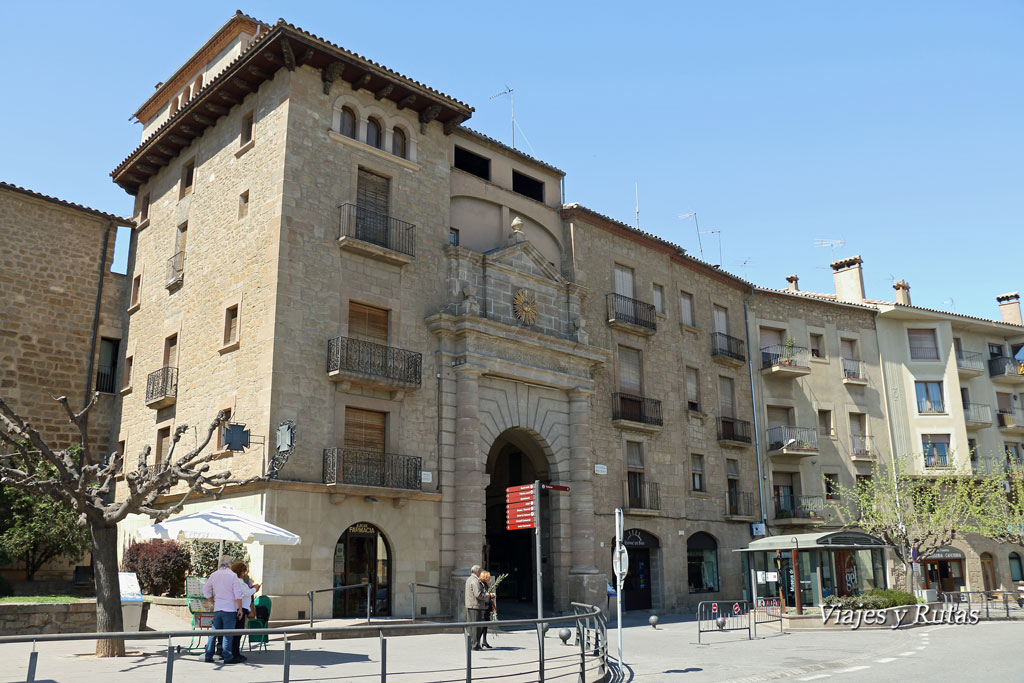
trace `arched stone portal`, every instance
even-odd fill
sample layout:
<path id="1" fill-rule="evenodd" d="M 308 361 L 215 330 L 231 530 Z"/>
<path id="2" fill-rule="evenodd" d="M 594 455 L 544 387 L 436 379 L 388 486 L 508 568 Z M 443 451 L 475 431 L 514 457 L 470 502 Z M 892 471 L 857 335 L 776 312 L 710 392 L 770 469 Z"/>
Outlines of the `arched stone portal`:
<path id="1" fill-rule="evenodd" d="M 506 491 L 508 487 L 532 483 L 538 480 L 545 484 L 551 481 L 550 467 L 551 449 L 540 435 L 528 429 L 516 427 L 502 432 L 494 441 L 487 456 L 486 471 L 488 479 L 485 496 L 485 527 L 484 564 L 495 577 L 507 573 L 508 577 L 499 588 L 499 601 L 507 610 L 514 613 L 522 609 L 525 615 L 535 614 L 536 598 L 536 559 L 534 531 L 530 530 L 506 530 Z M 552 539 L 552 516 L 564 507 L 563 502 L 545 492 L 541 495 L 540 508 L 541 512 L 543 589 L 545 606 L 550 610 L 554 604 L 557 567 L 563 558 L 556 562 L 551 549 L 561 547 L 560 539 Z"/>

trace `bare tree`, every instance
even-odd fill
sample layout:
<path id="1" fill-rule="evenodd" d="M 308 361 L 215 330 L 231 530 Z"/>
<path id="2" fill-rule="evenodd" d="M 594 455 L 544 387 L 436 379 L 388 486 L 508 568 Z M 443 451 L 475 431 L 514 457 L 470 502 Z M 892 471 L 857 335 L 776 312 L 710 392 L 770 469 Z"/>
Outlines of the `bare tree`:
<path id="1" fill-rule="evenodd" d="M 55 468 L 55 474 L 44 478 L 18 467 L 16 458 L 0 456 L 0 486 L 9 486 L 56 499 L 79 513 L 79 524 L 89 529 L 97 595 L 97 631 L 118 632 L 123 630 L 117 562 L 117 524 L 133 513 L 150 515 L 156 522 L 178 513 L 189 499 L 197 497 L 219 497 L 227 486 L 247 484 L 265 477 L 234 480 L 230 471 L 210 472 L 210 463 L 214 453 L 202 454 L 214 433 L 227 419 L 226 411 L 219 412 L 196 447 L 179 457 L 174 454 L 180 438 L 189 428 L 182 424 L 175 429 L 169 450 L 158 463 L 149 464 L 150 446 L 142 448 L 135 470 L 125 472 L 127 495 L 115 498 L 115 478 L 121 471 L 123 459 L 116 451 L 102 462 L 94 463 L 89 448 L 87 415 L 97 402 L 98 392 L 80 412 L 74 412 L 65 396 L 56 399 L 79 432 L 81 452 L 76 454 L 70 449 L 56 450 L 22 417 L 0 397 L 0 444 L 5 444 L 23 457 L 40 458 Z M 97 656 L 124 656 L 124 641 L 117 638 L 97 641 Z M 173 502 L 158 502 L 159 497 L 170 492 L 178 486 L 182 496 Z"/>

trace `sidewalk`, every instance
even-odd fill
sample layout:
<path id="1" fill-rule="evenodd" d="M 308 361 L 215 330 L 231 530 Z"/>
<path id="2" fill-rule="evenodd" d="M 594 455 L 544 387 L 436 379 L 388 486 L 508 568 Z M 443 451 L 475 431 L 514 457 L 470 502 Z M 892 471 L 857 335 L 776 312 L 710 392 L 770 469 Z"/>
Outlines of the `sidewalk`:
<path id="1" fill-rule="evenodd" d="M 705 644 L 697 645 L 696 623 L 678 616 L 665 615 L 657 630 L 646 624 L 646 617 L 627 617 L 623 631 L 625 674 L 621 681 L 758 681 L 842 664 L 905 649 L 913 636 L 902 631 L 817 632 L 769 635 L 748 641 L 745 632 L 701 634 Z M 166 662 L 166 641 L 136 641 L 127 643 L 132 656 L 118 659 L 98 659 L 92 656 L 92 643 L 78 642 L 40 644 L 37 680 L 63 683 L 164 681 Z M 376 638 L 338 640 L 304 640 L 292 642 L 291 681 L 380 681 L 380 643 Z M 463 637 L 451 633 L 387 639 L 388 680 L 406 683 L 440 683 L 465 680 L 465 654 Z M 533 630 L 498 634 L 491 639 L 494 650 L 473 653 L 473 681 L 494 680 L 510 683 L 536 681 L 537 639 Z M 283 680 L 282 642 L 274 639 L 265 653 L 245 651 L 250 661 L 241 665 L 205 664 L 202 652 L 180 654 L 174 661 L 174 681 L 188 681 L 211 677 L 218 682 L 268 683 Z M 547 680 L 575 682 L 579 665 L 578 648 L 562 645 L 554 629 L 545 638 Z M 31 644 L 0 645 L 0 655 L 6 664 L 0 671 L 0 682 L 24 681 Z M 150 625 L 158 631 L 188 626 L 159 610 L 151 612 Z M 609 629 L 609 652 L 613 659 L 616 651 L 616 631 Z"/>

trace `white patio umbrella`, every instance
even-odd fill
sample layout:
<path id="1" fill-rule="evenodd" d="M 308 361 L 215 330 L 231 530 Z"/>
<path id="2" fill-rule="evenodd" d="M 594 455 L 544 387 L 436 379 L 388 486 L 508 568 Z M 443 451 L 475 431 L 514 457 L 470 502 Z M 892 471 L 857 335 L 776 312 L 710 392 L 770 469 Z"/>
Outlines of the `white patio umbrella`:
<path id="1" fill-rule="evenodd" d="M 184 515 L 142 528 L 137 532 L 140 538 L 147 539 L 217 541 L 221 542 L 221 553 L 225 541 L 248 543 L 254 542 L 269 545 L 298 545 L 301 541 L 300 536 L 255 517 L 241 512 L 229 505 L 224 504 L 199 512 Z"/>

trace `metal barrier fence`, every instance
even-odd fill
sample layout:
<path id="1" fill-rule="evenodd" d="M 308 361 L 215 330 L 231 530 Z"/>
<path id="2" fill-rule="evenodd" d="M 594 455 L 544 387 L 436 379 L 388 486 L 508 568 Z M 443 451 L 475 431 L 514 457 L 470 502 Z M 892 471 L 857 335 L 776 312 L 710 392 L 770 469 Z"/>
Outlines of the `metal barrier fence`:
<path id="1" fill-rule="evenodd" d="M 356 584 L 308 591 L 306 595 L 309 601 L 309 617 L 310 627 L 313 627 L 314 616 L 314 597 L 316 593 L 320 593 L 329 592 L 333 594 L 339 591 L 343 591 L 360 589 L 366 591 L 366 615 L 367 625 L 371 622 L 373 600 L 371 594 L 372 588 L 372 584 L 369 583 L 365 584 Z"/>
<path id="2" fill-rule="evenodd" d="M 749 603 L 745 600 L 724 600 L 722 601 L 703 601 L 698 604 L 697 611 L 698 635 L 698 643 L 700 643 L 700 633 L 720 631 L 718 632 L 748 630 L 748 639 L 753 639 L 753 622 L 750 616 Z"/>
<path id="3" fill-rule="evenodd" d="M 753 633 L 756 638 L 758 624 L 778 623 L 780 633 L 784 632 L 782 621 L 782 613 L 783 607 L 779 598 L 757 598 L 753 612 Z"/>
<path id="4" fill-rule="evenodd" d="M 462 632 L 465 646 L 466 682 L 473 682 L 472 653 L 472 633 L 475 628 L 493 626 L 493 621 L 450 623 L 377 625 L 338 627 L 297 627 L 254 629 L 219 629 L 216 636 L 275 635 L 283 636 L 283 683 L 290 683 L 291 643 L 288 639 L 289 635 L 307 636 L 320 633 L 345 633 L 348 638 L 379 638 L 381 660 L 380 681 L 387 683 L 387 636 L 410 636 L 422 631 L 432 634 L 448 632 Z M 177 649 L 171 641 L 175 638 L 196 638 L 210 635 L 210 631 L 181 630 L 175 631 L 51 634 L 0 636 L 0 645 L 8 643 L 33 643 L 33 649 L 30 653 L 26 683 L 35 683 L 39 653 L 36 649 L 37 643 L 64 641 L 80 641 L 120 639 L 127 640 L 148 640 L 167 639 L 165 683 L 173 683 L 173 666 Z M 599 607 L 580 605 L 585 611 L 580 612 L 573 603 L 576 614 L 538 619 L 503 620 L 502 627 L 523 626 L 534 626 L 538 640 L 538 667 L 536 671 L 540 683 L 545 682 L 545 626 L 570 622 L 575 624 L 580 650 L 580 681 L 586 681 L 587 661 L 588 657 L 585 647 L 587 640 L 585 621 L 591 620 L 592 628 L 599 630 L 598 639 L 606 645 L 607 637 L 603 615 Z M 607 646 L 591 655 L 591 662 L 597 661 L 598 671 L 603 675 L 607 673 Z"/>
<path id="5" fill-rule="evenodd" d="M 951 611 L 969 611 L 973 609 L 984 610 L 983 618 L 988 620 L 1000 618 L 1009 619 L 1024 619 L 1024 596 L 1020 592 L 1000 591 L 953 591 L 941 593 L 940 598 L 941 602 L 950 606 Z"/>

